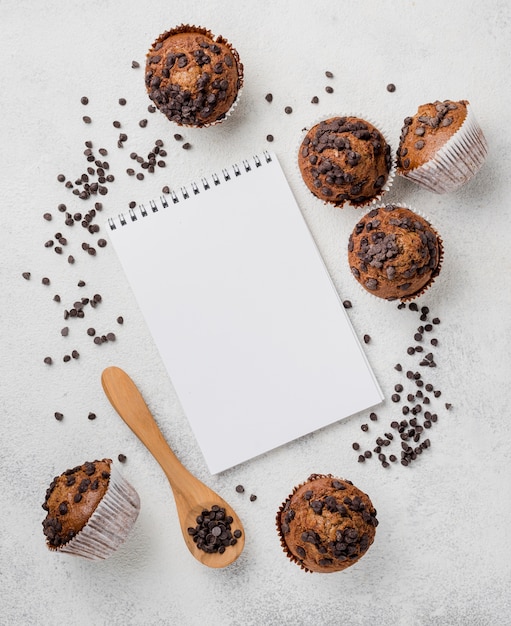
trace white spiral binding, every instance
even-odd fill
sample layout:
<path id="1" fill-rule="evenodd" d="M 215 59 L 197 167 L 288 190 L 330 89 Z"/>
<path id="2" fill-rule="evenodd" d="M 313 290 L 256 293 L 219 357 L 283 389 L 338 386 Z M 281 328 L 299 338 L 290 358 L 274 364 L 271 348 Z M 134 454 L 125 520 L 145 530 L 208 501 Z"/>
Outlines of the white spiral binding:
<path id="1" fill-rule="evenodd" d="M 159 206 L 153 199 L 149 203 L 149 209 L 143 204 L 128 210 L 127 214 L 123 213 L 118 214 L 117 218 L 108 218 L 107 222 L 111 231 L 116 230 L 118 226 L 123 226 L 136 221 L 160 210 L 168 208 L 170 203 L 175 204 L 194 196 L 199 195 L 205 191 L 229 181 L 243 174 L 243 172 L 247 173 L 262 166 L 263 162 L 270 163 L 273 158 L 270 152 L 263 151 L 262 158 L 255 154 L 251 160 L 243 159 L 241 162 L 241 167 L 236 163 L 229 168 L 222 169 L 220 176 L 215 173 L 211 175 L 210 180 L 204 177 L 200 178 L 200 185 L 193 181 L 189 186 L 191 190 L 190 192 L 186 186 L 182 186 L 178 192 L 171 190 L 167 196 L 160 196 L 159 201 Z"/>

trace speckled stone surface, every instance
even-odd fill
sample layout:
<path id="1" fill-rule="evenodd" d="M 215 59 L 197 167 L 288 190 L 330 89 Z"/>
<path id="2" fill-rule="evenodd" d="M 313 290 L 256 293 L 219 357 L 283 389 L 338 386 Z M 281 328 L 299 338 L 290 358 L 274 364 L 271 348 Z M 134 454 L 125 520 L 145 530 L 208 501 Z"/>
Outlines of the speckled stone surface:
<path id="1" fill-rule="evenodd" d="M 511 624 L 511 540 L 508 530 L 511 514 L 509 418 L 511 266 L 507 233 L 510 219 L 510 127 L 508 75 L 511 11 L 506 1 L 354 2 L 197 2 L 86 2 L 4 0 L 0 6 L 0 156 L 1 162 L 0 297 L 0 625 L 9 626 L 215 624 L 239 626 L 290 624 L 420 626 Z M 105 219 L 159 194 L 163 186 L 177 187 L 266 148 L 275 149 L 341 298 L 353 302 L 348 313 L 357 334 L 371 336 L 364 349 L 387 398 L 376 410 L 378 420 L 359 414 L 214 477 L 210 476 L 110 244 L 93 255 L 81 248 L 105 235 Z M 346 258 L 347 239 L 361 213 L 327 206 L 310 194 L 301 181 L 295 157 L 304 129 L 335 113 L 354 113 L 379 124 L 390 135 L 395 150 L 404 118 L 420 104 L 438 99 L 469 100 L 489 143 L 489 159 L 474 179 L 456 193 L 437 196 L 398 177 L 384 200 L 406 203 L 427 216 L 443 236 L 444 260 L 441 274 L 419 303 L 442 321 L 416 341 L 421 313 L 370 297 L 352 278 Z M 171 491 L 160 468 L 110 406 L 100 386 L 100 374 L 107 365 L 121 366 L 136 380 L 174 450 L 185 465 L 235 506 L 246 528 L 246 547 L 239 560 L 225 570 L 209 571 L 188 554 L 181 537 Z M 245 69 L 243 94 L 233 114 L 221 125 L 204 129 L 179 129 L 158 112 L 149 114 L 143 75 L 145 53 L 159 33 L 181 23 L 199 24 L 228 39 L 237 48 Z M 380 521 L 375 542 L 363 559 L 343 572 L 326 575 L 304 573 L 283 555 L 274 524 L 276 511 L 291 489 L 312 472 L 346 476 L 371 497 Z M 42 529 L 44 493 L 51 477 L 90 458 L 115 458 L 126 455 L 123 473 L 141 496 L 141 512 L 130 537 L 108 561 L 92 563 L 48 551 Z M 108 193 L 83 201 L 56 179 L 60 172 L 73 182 L 86 171 L 85 140 L 108 150 Z M 439 416 L 410 448 L 431 442 L 407 468 L 396 462 L 383 469 L 378 454 L 402 456 L 401 435 L 389 423 L 414 417 L 402 415 L 402 406 L 422 406 L 417 423 L 423 424 L 426 410 Z M 77 220 L 71 228 L 56 207 L 66 203 L 69 214 L 87 213 L 96 201 L 103 202 L 103 212 L 92 220 L 101 231 L 91 234 Z M 129 156 L 132 151 L 146 158 L 158 138 L 164 142 L 166 167 L 149 172 Z M 64 310 L 99 293 L 101 302 L 83 304 L 84 316 L 64 320 Z M 443 393 L 437 398 L 405 375 L 419 371 L 424 381 Z M 96 345 L 86 329 L 116 338 Z M 390 431 L 395 439 L 379 453 L 373 451 Z M 436 367 L 419 364 L 431 350 Z M 126 173 L 128 167 L 146 174 L 143 181 Z M 422 344 L 424 353 L 407 354 L 407 348 Z M 373 456 L 360 464 L 357 457 L 368 449 Z M 59 232 L 68 243 L 55 242 Z"/>

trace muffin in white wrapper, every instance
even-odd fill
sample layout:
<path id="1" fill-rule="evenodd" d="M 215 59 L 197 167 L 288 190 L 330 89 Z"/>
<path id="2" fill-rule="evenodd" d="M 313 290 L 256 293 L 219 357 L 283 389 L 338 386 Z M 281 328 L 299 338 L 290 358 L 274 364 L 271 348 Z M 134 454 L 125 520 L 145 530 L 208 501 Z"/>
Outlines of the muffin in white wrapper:
<path id="1" fill-rule="evenodd" d="M 223 36 L 214 36 L 208 29 L 198 26 L 183 24 L 163 33 L 155 40 L 147 54 L 145 73 L 145 83 L 149 97 L 160 111 L 170 120 L 183 127 L 196 128 L 204 128 L 219 124 L 230 116 L 238 104 L 243 84 L 243 65 L 235 48 Z"/>
<path id="2" fill-rule="evenodd" d="M 363 208 L 380 201 L 383 195 L 391 188 L 395 173 L 395 161 L 387 135 L 379 125 L 357 114 L 329 115 L 315 122 L 302 138 L 297 153 L 297 164 L 303 183 L 312 194 L 325 203 L 342 208 L 346 207 Z"/>
<path id="3" fill-rule="evenodd" d="M 482 166 L 488 156 L 488 144 L 472 110 L 470 103 L 464 100 L 455 102 L 447 100 L 442 102 L 438 101 L 421 106 L 415 116 L 406 118 L 402 131 L 397 156 L 397 173 L 431 191 L 441 194 L 455 191 L 474 177 Z"/>
<path id="4" fill-rule="evenodd" d="M 140 509 L 140 500 L 136 491 L 112 463 L 108 458 L 101 461 L 88 462 L 65 472 L 53 480 L 47 492 L 43 507 L 47 512 L 47 516 L 43 523 L 43 530 L 50 550 L 82 557 L 92 560 L 102 560 L 112 555 L 127 538 L 138 516 Z"/>
<path id="5" fill-rule="evenodd" d="M 362 290 L 370 296 L 382 300 L 407 302 L 420 296 L 429 289 L 440 272 L 443 260 L 443 243 L 439 234 L 425 217 L 405 204 L 396 202 L 389 204 L 376 206 L 364 214 L 358 221 L 349 237 L 348 244 L 348 262 L 353 276 Z"/>

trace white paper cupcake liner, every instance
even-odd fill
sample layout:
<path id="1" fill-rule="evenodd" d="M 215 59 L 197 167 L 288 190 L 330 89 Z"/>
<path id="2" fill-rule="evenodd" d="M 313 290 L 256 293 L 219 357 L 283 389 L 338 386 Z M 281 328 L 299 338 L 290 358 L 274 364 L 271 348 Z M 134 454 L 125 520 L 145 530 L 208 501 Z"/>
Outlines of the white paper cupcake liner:
<path id="1" fill-rule="evenodd" d="M 334 206 L 338 208 L 353 208 L 357 210 L 368 208 L 381 201 L 382 197 L 389 191 L 392 186 L 396 171 L 396 161 L 395 152 L 392 147 L 387 131 L 382 129 L 381 125 L 373 121 L 372 119 L 358 113 L 346 113 L 334 113 L 323 115 L 312 122 L 308 129 L 302 132 L 300 139 L 295 150 L 296 160 L 296 166 L 300 180 L 309 193 L 315 197 L 322 204 Z M 389 173 L 385 184 L 380 190 L 380 192 L 365 203 L 359 204 L 351 204 L 348 200 L 342 203 L 329 202 L 315 195 L 306 184 L 301 173 L 298 163 L 298 157 L 301 146 L 304 139 L 308 133 L 313 127 L 322 122 L 336 117 L 354 117 L 369 123 L 377 129 L 390 147 L 391 164 Z"/>
<path id="2" fill-rule="evenodd" d="M 210 30 L 205 27 L 187 24 L 182 24 L 160 34 L 158 38 L 153 42 L 152 47 L 165 35 L 182 32 L 199 31 L 203 33 L 213 41 L 221 38 L 224 45 L 228 46 L 236 60 L 240 85 L 235 99 L 226 113 L 219 119 L 203 124 L 188 124 L 171 120 L 176 125 L 183 128 L 208 128 L 225 122 L 228 117 L 230 117 L 238 105 L 243 88 L 244 73 L 244 69 L 237 51 L 228 40 L 221 36 L 214 35 Z"/>
<path id="3" fill-rule="evenodd" d="M 126 539 L 138 516 L 140 509 L 140 500 L 136 491 L 112 464 L 110 468 L 110 478 L 106 493 L 86 524 L 78 534 L 63 545 L 58 547 L 56 551 L 86 558 L 92 560 L 104 560 L 113 554 Z"/>
<path id="4" fill-rule="evenodd" d="M 467 116 L 459 129 L 436 154 L 431 160 L 419 167 L 411 170 L 398 172 L 402 176 L 415 182 L 430 191 L 441 194 L 455 191 L 471 179 L 479 170 L 483 164 L 488 154 L 488 145 L 469 103 L 467 105 Z"/>
<path id="5" fill-rule="evenodd" d="M 424 286 L 415 293 L 401 297 L 397 297 L 393 299 L 383 298 L 376 295 L 362 285 L 356 278 L 350 268 L 350 273 L 359 290 L 374 301 L 383 302 L 387 302 L 391 304 L 398 302 L 406 303 L 421 297 L 433 284 L 441 271 L 444 255 L 443 241 L 440 235 L 429 219 L 423 212 L 418 210 L 406 203 L 398 201 L 384 203 L 370 207 L 359 218 L 358 222 L 365 217 L 371 210 L 375 210 L 383 208 L 389 204 L 398 207 L 408 209 L 428 222 L 431 228 L 436 234 L 439 246 L 439 257 L 436 272 Z M 351 231 L 348 236 L 349 237 L 353 231 Z"/>

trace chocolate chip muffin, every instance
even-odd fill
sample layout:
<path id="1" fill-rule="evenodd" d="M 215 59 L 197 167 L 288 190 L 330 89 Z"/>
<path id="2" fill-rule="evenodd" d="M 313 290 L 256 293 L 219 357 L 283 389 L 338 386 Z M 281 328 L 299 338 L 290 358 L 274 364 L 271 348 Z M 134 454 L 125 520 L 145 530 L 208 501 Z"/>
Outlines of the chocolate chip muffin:
<path id="1" fill-rule="evenodd" d="M 353 275 L 364 288 L 375 296 L 389 300 L 399 299 L 405 301 L 418 296 L 428 288 L 440 271 L 443 253 L 441 239 L 428 221 L 406 207 L 390 204 L 371 210 L 358 222 L 349 238 L 348 249 L 348 260 Z"/>
<path id="2" fill-rule="evenodd" d="M 376 511 L 367 495 L 355 486 L 349 480 L 336 478 L 331 475 L 313 474 L 302 484 L 295 488 L 279 509 L 276 520 L 277 529 L 283 549 L 289 558 L 306 571 L 328 573 L 344 570 L 358 561 L 366 552 L 374 540 L 377 524 Z"/>
<path id="3" fill-rule="evenodd" d="M 389 185 L 392 165 L 391 150 L 382 133 L 370 123 L 357 117 L 334 117 L 320 122 L 308 131 L 300 146 L 298 157 L 298 163 L 304 182 L 312 193 L 323 201 L 340 207 L 347 203 L 356 206 L 364 206 L 379 198 Z"/>
<path id="4" fill-rule="evenodd" d="M 145 82 L 149 97 L 160 111 L 170 120 L 182 126 L 204 127 L 223 120 L 237 99 L 243 82 L 243 66 L 235 49 L 221 36 L 215 37 L 208 29 L 192 26 L 182 25 L 160 35 L 148 52 L 146 62 Z"/>
<path id="5" fill-rule="evenodd" d="M 131 529 L 138 515 L 140 504 L 138 494 L 113 466 L 110 458 L 86 463 L 68 470 L 53 479 L 46 493 L 45 500 L 42 506 L 47 513 L 42 525 L 48 548 L 94 559 L 106 558 L 123 542 Z"/>
<path id="6" fill-rule="evenodd" d="M 419 106 L 417 113 L 412 117 L 405 118 L 401 133 L 399 147 L 397 151 L 397 173 L 432 191 L 440 193 L 453 191 L 472 178 L 482 165 L 487 155 L 487 144 L 481 129 L 477 123 L 467 100 L 454 101 L 447 100 L 429 103 Z"/>

